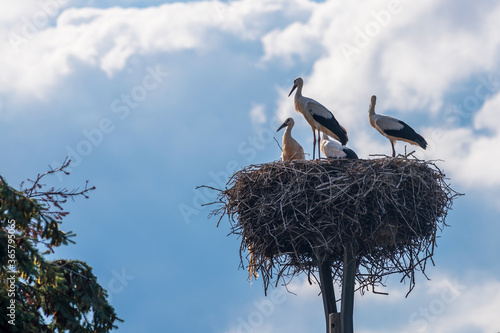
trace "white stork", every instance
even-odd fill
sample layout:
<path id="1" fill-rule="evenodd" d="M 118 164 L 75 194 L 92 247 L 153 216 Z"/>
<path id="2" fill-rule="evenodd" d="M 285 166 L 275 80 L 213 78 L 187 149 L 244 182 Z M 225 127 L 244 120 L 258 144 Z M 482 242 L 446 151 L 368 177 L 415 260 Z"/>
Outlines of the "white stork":
<path id="1" fill-rule="evenodd" d="M 338 140 L 344 145 L 347 143 L 348 139 L 347 132 L 338 122 L 330 111 L 320 103 L 312 99 L 302 96 L 303 79 L 299 77 L 294 80 L 294 84 L 288 96 L 290 96 L 295 89 L 297 89 L 294 99 L 295 107 L 296 111 L 302 114 L 310 125 L 313 131 L 314 138 L 313 145 L 313 160 L 315 155 L 316 137 L 316 129 L 318 132 L 318 157 L 320 157 L 319 145 L 320 143 L 320 131 L 321 131 Z"/>
<path id="2" fill-rule="evenodd" d="M 343 158 L 358 159 L 357 154 L 351 149 L 341 145 L 338 141 L 334 140 L 330 140 L 327 134 L 322 133 L 322 139 L 320 143 L 320 148 L 324 155 L 328 158 Z"/>
<path id="3" fill-rule="evenodd" d="M 418 145 L 425 150 L 427 146 L 427 142 L 422 136 L 417 133 L 408 125 L 404 122 L 395 118 L 375 113 L 376 96 L 372 94 L 369 109 L 369 121 L 371 126 L 377 130 L 391 142 L 392 150 L 392 157 L 395 157 L 396 154 L 394 146 L 396 141 L 404 141 L 414 145 Z"/>
<path id="4" fill-rule="evenodd" d="M 304 160 L 305 156 L 304 151 L 301 145 L 291 136 L 291 132 L 294 125 L 294 121 L 291 117 L 286 119 L 284 123 L 277 129 L 277 132 L 281 130 L 282 128 L 286 127 L 285 133 L 284 133 L 282 141 L 283 146 L 282 151 L 281 157 L 282 161 L 297 160 Z"/>

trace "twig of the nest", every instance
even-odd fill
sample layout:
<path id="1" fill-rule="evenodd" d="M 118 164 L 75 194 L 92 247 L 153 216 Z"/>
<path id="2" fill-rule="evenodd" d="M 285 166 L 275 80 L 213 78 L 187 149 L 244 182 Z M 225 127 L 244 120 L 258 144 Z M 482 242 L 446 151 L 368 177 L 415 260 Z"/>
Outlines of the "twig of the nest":
<path id="1" fill-rule="evenodd" d="M 273 137 L 274 140 L 278 146 L 280 150 L 281 151 L 282 151 L 282 147 L 281 146 L 275 137 Z"/>

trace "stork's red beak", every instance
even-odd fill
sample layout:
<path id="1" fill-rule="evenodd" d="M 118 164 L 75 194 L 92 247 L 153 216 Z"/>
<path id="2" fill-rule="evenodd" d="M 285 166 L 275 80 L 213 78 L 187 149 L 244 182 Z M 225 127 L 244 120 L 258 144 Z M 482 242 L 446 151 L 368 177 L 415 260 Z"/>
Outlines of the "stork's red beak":
<path id="1" fill-rule="evenodd" d="M 298 86 L 294 84 L 294 85 L 291 90 L 289 94 L 288 93 L 288 98 L 292 93 L 297 87 Z"/>

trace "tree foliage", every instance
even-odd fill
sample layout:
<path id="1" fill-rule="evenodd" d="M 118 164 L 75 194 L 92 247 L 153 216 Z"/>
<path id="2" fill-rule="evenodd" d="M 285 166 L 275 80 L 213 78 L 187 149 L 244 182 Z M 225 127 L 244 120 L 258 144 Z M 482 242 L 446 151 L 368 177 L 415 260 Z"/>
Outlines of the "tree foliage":
<path id="1" fill-rule="evenodd" d="M 114 324 L 122 320 L 118 318 L 113 307 L 108 303 L 106 291 L 98 284 L 96 276 L 92 272 L 92 267 L 82 261 L 64 259 L 50 260 L 46 258 L 59 246 L 75 242 L 71 239 L 75 234 L 61 230 L 62 219 L 69 214 L 63 207 L 68 199 L 74 200 L 79 197 L 88 198 L 88 193 L 96 188 L 85 184 L 85 188 L 72 190 L 49 188 L 43 183 L 47 176 L 59 172 L 69 174 L 65 169 L 69 166 L 70 160 L 66 160 L 60 168 L 51 170 L 21 184 L 20 190 L 13 189 L 0 175 L 0 278 L 2 282 L 0 289 L 0 332 L 106 332 L 118 327 Z"/>

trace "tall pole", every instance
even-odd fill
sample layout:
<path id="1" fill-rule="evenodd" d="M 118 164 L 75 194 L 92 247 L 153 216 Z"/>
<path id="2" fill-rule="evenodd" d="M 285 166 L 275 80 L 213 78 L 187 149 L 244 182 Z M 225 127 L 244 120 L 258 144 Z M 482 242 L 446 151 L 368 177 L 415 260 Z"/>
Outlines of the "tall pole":
<path id="1" fill-rule="evenodd" d="M 332 276 L 331 273 L 331 268 L 330 261 L 323 257 L 318 264 L 319 270 L 320 284 L 322 295 L 325 314 L 326 326 L 326 332 L 330 333 L 330 313 L 337 313 L 337 311 L 335 295 Z"/>
<path id="2" fill-rule="evenodd" d="M 356 261 L 357 246 L 353 243 L 353 239 L 348 239 L 345 245 L 344 252 L 344 265 L 342 287 L 341 319 L 342 333 L 353 333 L 353 313 L 355 281 L 355 275 L 357 266 Z"/>

